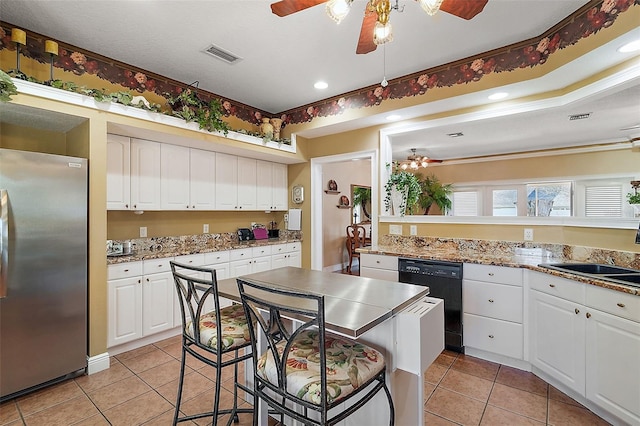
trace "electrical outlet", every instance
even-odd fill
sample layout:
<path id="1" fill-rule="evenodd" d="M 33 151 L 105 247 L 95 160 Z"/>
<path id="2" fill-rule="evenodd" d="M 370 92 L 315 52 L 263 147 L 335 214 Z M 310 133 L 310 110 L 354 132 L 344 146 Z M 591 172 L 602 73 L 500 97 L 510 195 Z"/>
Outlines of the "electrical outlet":
<path id="1" fill-rule="evenodd" d="M 288 222 L 289 216 L 288 214 L 284 214 L 284 221 L 287 222 Z"/>
<path id="2" fill-rule="evenodd" d="M 417 235 L 417 225 L 410 225 L 410 235 L 414 236 Z"/>
<path id="3" fill-rule="evenodd" d="M 146 238 L 147 236 L 147 227 L 140 227 L 140 238 Z"/>
<path id="4" fill-rule="evenodd" d="M 389 225 L 389 233 L 392 235 L 402 235 L 402 225 Z"/>
<path id="5" fill-rule="evenodd" d="M 209 224 L 203 224 L 203 233 L 209 233 Z"/>
<path id="6" fill-rule="evenodd" d="M 533 229 L 527 228 L 525 228 L 524 231 L 524 240 L 527 241 L 533 241 L 534 237 L 534 233 Z"/>

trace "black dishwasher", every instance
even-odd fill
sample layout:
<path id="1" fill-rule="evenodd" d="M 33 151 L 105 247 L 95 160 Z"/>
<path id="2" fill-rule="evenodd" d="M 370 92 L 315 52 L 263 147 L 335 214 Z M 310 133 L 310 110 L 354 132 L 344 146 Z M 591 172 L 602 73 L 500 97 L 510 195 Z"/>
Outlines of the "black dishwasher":
<path id="1" fill-rule="evenodd" d="M 399 258 L 399 282 L 430 287 L 429 296 L 444 299 L 445 331 L 445 348 L 453 351 L 464 353 L 462 322 L 462 263 L 404 258 Z"/>

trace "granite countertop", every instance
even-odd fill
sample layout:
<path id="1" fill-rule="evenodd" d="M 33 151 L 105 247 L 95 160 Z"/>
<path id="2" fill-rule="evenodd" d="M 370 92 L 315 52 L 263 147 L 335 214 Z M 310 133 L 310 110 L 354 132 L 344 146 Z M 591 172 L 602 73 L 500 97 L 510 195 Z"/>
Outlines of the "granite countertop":
<path id="1" fill-rule="evenodd" d="M 438 260 L 456 262 L 524 268 L 588 284 L 623 292 L 633 295 L 640 296 L 640 288 L 620 284 L 581 275 L 553 270 L 538 265 L 546 263 L 588 263 L 577 260 L 573 260 L 562 255 L 554 254 L 549 252 L 545 255 L 537 254 L 532 250 L 528 253 L 518 254 L 518 250 L 508 249 L 501 250 L 494 247 L 490 250 L 479 250 L 478 247 L 474 248 L 461 249 L 456 247 L 439 247 L 425 246 L 421 248 L 414 245 L 407 246 L 398 244 L 379 244 L 357 250 L 361 253 L 384 255 L 431 260 Z"/>
<path id="2" fill-rule="evenodd" d="M 207 253 L 237 249 L 283 244 L 297 242 L 301 242 L 300 238 L 274 238 L 272 239 L 243 241 L 233 240 L 215 240 L 201 241 L 170 239 L 166 239 L 160 244 L 148 244 L 142 249 L 138 249 L 134 242 L 134 249 L 130 255 L 125 255 L 107 256 L 107 265 L 170 257 L 188 255 Z"/>

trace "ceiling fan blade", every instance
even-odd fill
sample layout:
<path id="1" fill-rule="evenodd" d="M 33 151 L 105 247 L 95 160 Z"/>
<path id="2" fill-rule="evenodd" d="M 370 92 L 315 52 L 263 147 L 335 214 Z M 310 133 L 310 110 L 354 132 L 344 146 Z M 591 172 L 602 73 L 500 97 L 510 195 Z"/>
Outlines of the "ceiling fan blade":
<path id="1" fill-rule="evenodd" d="M 271 8 L 273 13 L 280 17 L 283 17 L 294 13 L 317 5 L 325 2 L 328 0 L 284 0 L 271 4 Z"/>
<path id="2" fill-rule="evenodd" d="M 481 12 L 484 8 L 488 1 L 489 0 L 444 0 L 440 7 L 440 10 L 454 15 L 467 20 L 471 19 Z"/>
<path id="3" fill-rule="evenodd" d="M 373 41 L 374 35 L 374 29 L 377 19 L 377 13 L 373 8 L 369 7 L 371 3 L 367 3 L 362 23 L 362 25 L 356 51 L 357 54 L 366 54 L 376 50 L 377 46 Z"/>
<path id="4" fill-rule="evenodd" d="M 425 161 L 428 163 L 441 163 L 444 161 L 442 160 L 438 160 L 429 158 Z"/>

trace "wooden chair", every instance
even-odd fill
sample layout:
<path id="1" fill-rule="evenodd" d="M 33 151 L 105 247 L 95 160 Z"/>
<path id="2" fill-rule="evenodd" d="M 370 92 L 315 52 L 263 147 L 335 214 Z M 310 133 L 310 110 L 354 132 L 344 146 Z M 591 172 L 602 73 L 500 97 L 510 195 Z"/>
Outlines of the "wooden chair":
<path id="1" fill-rule="evenodd" d="M 360 263 L 360 253 L 356 249 L 360 248 L 365 246 L 366 236 L 366 230 L 363 226 L 357 225 L 350 225 L 346 227 L 347 236 L 346 241 L 346 245 L 349 258 L 349 262 L 347 267 L 347 271 L 350 275 L 352 272 L 352 267 L 353 259 L 357 258 Z"/>
<path id="2" fill-rule="evenodd" d="M 249 350 L 245 352 L 251 345 L 246 317 L 242 305 L 236 304 L 221 308 L 217 286 L 216 271 L 212 269 L 190 266 L 171 261 L 170 263 L 179 299 L 182 318 L 182 357 L 176 405 L 173 424 L 211 416 L 213 425 L 217 425 L 219 416 L 229 414 L 227 425 L 239 421 L 238 413 L 253 413 L 253 408 L 238 408 L 238 388 L 252 394 L 250 389 L 238 382 L 238 364 L 253 357 Z M 186 358 L 187 354 L 216 369 L 215 393 L 211 411 L 179 417 L 185 374 Z M 222 369 L 228 366 L 234 366 L 234 399 L 232 408 L 220 409 L 220 404 Z"/>
<path id="3" fill-rule="evenodd" d="M 259 401 L 266 403 L 270 411 L 280 415 L 280 424 L 285 424 L 285 417 L 307 425 L 327 426 L 339 423 L 367 404 L 380 390 L 385 392 L 389 406 L 389 425 L 393 426 L 395 414 L 392 397 L 386 383 L 386 366 L 384 356 L 375 349 L 361 342 L 332 334 L 325 330 L 324 296 L 286 288 L 269 286 L 238 277 L 237 281 L 240 295 L 249 323 L 253 357 L 254 426 L 257 425 Z M 292 331 L 289 318 L 295 318 L 302 324 Z M 267 346 L 262 355 L 258 352 L 263 343 Z"/>

